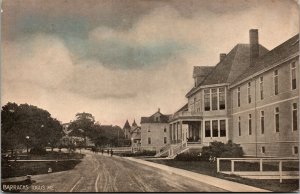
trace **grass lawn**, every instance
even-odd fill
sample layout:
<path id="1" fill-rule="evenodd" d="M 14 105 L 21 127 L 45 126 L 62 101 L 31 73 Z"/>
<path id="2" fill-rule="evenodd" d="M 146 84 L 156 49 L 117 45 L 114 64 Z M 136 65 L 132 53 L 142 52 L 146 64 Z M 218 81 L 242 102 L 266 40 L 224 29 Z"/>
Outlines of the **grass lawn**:
<path id="1" fill-rule="evenodd" d="M 216 172 L 217 167 L 216 166 L 216 162 L 212 163 L 204 161 L 187 161 L 167 160 L 148 160 L 148 161 L 157 163 L 190 171 L 203 174 L 220 178 L 228 180 L 253 186 L 260 188 L 277 192 L 289 192 L 294 191 L 299 189 L 299 180 L 284 180 L 280 185 L 279 180 L 263 180 L 251 179 L 243 178 L 238 176 L 221 174 Z M 256 164 L 244 165 L 246 164 L 235 164 L 235 168 L 244 170 L 257 169 Z M 278 167 L 271 165 L 264 165 L 264 168 L 270 170 L 278 170 Z M 229 168 L 229 164 L 225 164 L 223 168 Z"/>
<path id="2" fill-rule="evenodd" d="M 49 168 L 51 168 L 52 172 L 56 172 L 68 170 L 73 169 L 81 160 L 84 156 L 83 154 L 75 153 L 70 153 L 72 154 L 67 153 L 55 152 L 47 152 L 47 154 L 43 155 L 37 155 L 29 154 L 29 156 L 25 158 L 21 158 L 19 159 L 32 160 L 59 160 L 57 161 L 17 161 L 19 160 L 14 161 L 2 160 L 1 171 L 1 177 L 4 178 L 16 177 L 20 176 L 31 175 L 44 174 L 48 173 Z M 76 160 L 71 160 L 59 161 L 65 159 L 74 159 Z"/>

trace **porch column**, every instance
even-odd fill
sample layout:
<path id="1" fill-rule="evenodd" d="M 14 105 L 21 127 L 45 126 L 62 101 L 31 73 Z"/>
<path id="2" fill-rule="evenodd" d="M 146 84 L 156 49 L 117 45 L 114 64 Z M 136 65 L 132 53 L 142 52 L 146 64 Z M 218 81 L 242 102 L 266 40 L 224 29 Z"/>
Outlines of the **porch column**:
<path id="1" fill-rule="evenodd" d="M 173 140 L 177 139 L 176 138 L 176 134 L 175 131 L 176 133 L 175 128 L 175 123 L 173 123 Z"/>
<path id="2" fill-rule="evenodd" d="M 199 140 L 198 141 L 202 143 L 202 135 L 201 130 L 202 126 L 202 122 L 200 120 L 200 124 L 198 125 L 199 135 Z"/>
<path id="3" fill-rule="evenodd" d="M 172 141 L 172 124 L 169 124 L 170 137 L 170 141 Z"/>
<path id="4" fill-rule="evenodd" d="M 183 141 L 183 137 L 182 132 L 183 132 L 182 127 L 182 121 L 180 121 L 179 124 L 179 138 L 182 142 Z"/>
<path id="5" fill-rule="evenodd" d="M 175 128 L 176 132 L 175 131 L 176 136 L 175 139 L 177 143 L 178 137 L 178 122 L 176 122 L 175 124 L 176 130 Z"/>

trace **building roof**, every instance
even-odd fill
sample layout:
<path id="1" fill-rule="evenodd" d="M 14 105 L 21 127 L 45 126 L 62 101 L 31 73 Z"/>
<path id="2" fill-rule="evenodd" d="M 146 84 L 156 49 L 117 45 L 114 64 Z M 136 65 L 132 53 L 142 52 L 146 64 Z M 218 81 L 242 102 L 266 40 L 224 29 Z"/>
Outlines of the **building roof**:
<path id="1" fill-rule="evenodd" d="M 186 111 L 188 110 L 188 103 L 186 103 L 186 104 L 174 113 L 175 114 L 179 112 Z"/>
<path id="2" fill-rule="evenodd" d="M 194 78 L 200 76 L 206 76 L 213 70 L 215 66 L 194 66 L 193 72 L 193 76 Z"/>
<path id="3" fill-rule="evenodd" d="M 248 44 L 237 44 L 226 56 L 223 60 L 218 63 L 214 68 L 206 77 L 197 87 L 193 87 L 186 95 L 186 97 L 190 96 L 192 94 L 200 87 L 206 85 L 210 85 L 227 83 L 230 84 L 250 66 L 250 45 Z M 268 50 L 266 48 L 261 45 L 259 45 L 259 54 L 260 56 L 265 54 Z"/>
<path id="4" fill-rule="evenodd" d="M 137 127 L 137 125 L 135 119 L 134 120 L 133 124 L 132 122 L 132 127 Z"/>
<path id="5" fill-rule="evenodd" d="M 236 83 L 241 81 L 254 74 L 263 70 L 271 68 L 274 66 L 279 62 L 294 54 L 299 53 L 299 33 L 288 40 L 273 49 L 257 59 L 257 61 L 250 67 L 245 70 L 240 76 L 235 79 L 233 83 Z"/>
<path id="6" fill-rule="evenodd" d="M 137 126 L 133 128 L 130 133 L 132 134 L 133 133 L 140 133 L 141 127 Z"/>
<path id="7" fill-rule="evenodd" d="M 131 127 L 127 119 L 126 122 L 124 125 L 123 129 L 130 129 Z"/>
<path id="8" fill-rule="evenodd" d="M 152 116 L 148 117 L 141 117 L 141 123 L 168 123 L 171 116 L 172 115 L 165 115 L 161 113 L 159 111 L 155 113 Z M 155 117 L 156 119 L 155 115 L 159 114 L 160 119 L 158 120 L 160 121 L 156 121 Z"/>

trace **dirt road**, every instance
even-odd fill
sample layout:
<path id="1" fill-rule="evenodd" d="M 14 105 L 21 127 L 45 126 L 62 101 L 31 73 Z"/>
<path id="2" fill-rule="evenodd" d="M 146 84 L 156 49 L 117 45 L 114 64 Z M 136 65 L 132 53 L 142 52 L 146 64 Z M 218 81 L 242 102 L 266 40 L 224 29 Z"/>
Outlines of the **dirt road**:
<path id="1" fill-rule="evenodd" d="M 72 170 L 61 172 L 44 175 L 38 175 L 31 177 L 36 182 L 26 191 L 35 192 L 96 192 L 222 192 L 222 189 L 190 179 L 161 170 L 141 164 L 136 163 L 123 158 L 98 154 L 94 154 L 86 151 L 86 156 L 80 164 L 79 164 Z"/>

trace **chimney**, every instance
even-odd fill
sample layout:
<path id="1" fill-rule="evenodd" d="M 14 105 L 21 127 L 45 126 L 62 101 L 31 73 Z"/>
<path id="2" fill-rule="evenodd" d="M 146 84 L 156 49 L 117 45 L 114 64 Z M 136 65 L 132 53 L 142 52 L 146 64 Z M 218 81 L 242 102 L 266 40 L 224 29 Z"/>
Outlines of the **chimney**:
<path id="1" fill-rule="evenodd" d="M 224 61 L 225 56 L 226 58 L 226 53 L 221 53 L 220 56 L 220 63 L 223 59 Z"/>
<path id="2" fill-rule="evenodd" d="M 158 112 L 160 113 L 160 108 L 158 108 Z"/>
<path id="3" fill-rule="evenodd" d="M 250 29 L 249 33 L 250 43 L 250 64 L 252 64 L 255 59 L 259 57 L 259 44 L 258 33 L 258 29 Z"/>

